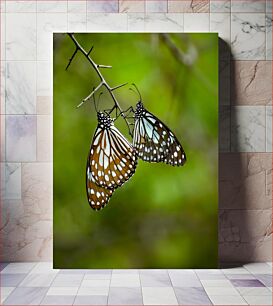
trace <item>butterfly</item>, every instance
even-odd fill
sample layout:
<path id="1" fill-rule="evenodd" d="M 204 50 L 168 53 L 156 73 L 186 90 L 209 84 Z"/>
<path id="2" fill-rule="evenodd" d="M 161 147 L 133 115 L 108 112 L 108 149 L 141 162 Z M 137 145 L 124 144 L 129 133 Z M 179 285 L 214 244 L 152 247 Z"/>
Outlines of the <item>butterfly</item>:
<path id="1" fill-rule="evenodd" d="M 91 171 L 89 163 L 87 162 L 86 184 L 86 188 L 89 205 L 95 210 L 99 210 L 105 206 L 108 202 L 113 193 L 113 189 L 110 189 L 104 188 L 98 185 L 94 179 L 94 178 Z"/>
<path id="2" fill-rule="evenodd" d="M 94 209 L 98 210 L 104 207 L 108 202 L 115 189 L 121 186 L 134 174 L 137 164 L 137 156 L 136 151 L 133 147 L 114 125 L 114 121 L 106 111 L 102 112 L 97 112 L 98 121 L 98 125 L 93 138 L 87 161 L 86 180 L 87 195 L 90 206 Z"/>
<path id="3" fill-rule="evenodd" d="M 173 166 L 183 166 L 186 161 L 186 155 L 184 150 L 182 146 L 172 131 L 159 119 L 154 115 L 145 109 L 140 96 L 140 100 L 137 104 L 134 113 L 134 118 L 135 122 L 134 127 L 133 141 L 133 145 L 136 149 L 138 153 L 138 157 L 143 160 L 147 162 L 164 162 Z M 140 95 L 139 91 L 137 90 L 139 94 Z"/>

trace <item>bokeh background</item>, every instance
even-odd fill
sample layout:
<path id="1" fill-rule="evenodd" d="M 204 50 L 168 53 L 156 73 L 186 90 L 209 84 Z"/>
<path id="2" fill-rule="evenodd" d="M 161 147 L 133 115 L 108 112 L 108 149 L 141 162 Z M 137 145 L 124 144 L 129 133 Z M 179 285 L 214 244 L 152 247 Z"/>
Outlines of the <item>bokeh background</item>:
<path id="1" fill-rule="evenodd" d="M 86 50 L 94 46 L 91 56 L 98 64 L 111 65 L 113 69 L 103 69 L 102 72 L 111 87 L 126 82 L 136 84 L 141 92 L 145 107 L 167 124 L 181 142 L 187 155 L 187 163 L 182 167 L 176 168 L 163 164 L 151 164 L 139 161 L 136 173 L 129 181 L 115 192 L 106 208 L 99 212 L 93 211 L 88 205 L 85 188 L 86 161 L 90 145 L 97 123 L 97 119 L 92 100 L 76 110 L 76 107 L 92 90 L 99 82 L 98 77 L 85 57 L 78 53 L 66 72 L 65 68 L 75 48 L 73 43 L 67 34 L 54 34 L 54 268 L 208 268 L 217 267 L 218 166 L 218 34 L 122 34 L 74 34 Z M 118 89 L 115 93 L 122 108 L 126 109 L 138 101 L 137 95 L 130 91 L 129 85 Z M 114 104 L 105 91 L 99 102 L 100 109 L 107 109 Z M 132 141 L 121 117 L 115 123 L 128 140 Z"/>

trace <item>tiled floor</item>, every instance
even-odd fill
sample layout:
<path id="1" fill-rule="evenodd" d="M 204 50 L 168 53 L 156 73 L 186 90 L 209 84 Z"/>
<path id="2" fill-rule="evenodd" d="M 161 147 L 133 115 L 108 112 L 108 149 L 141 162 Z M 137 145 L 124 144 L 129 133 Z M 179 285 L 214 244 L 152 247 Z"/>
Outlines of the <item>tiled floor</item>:
<path id="1" fill-rule="evenodd" d="M 4 263 L 0 264 L 1 272 L 1 304 L 8 305 L 137 305 L 226 305 L 272 305 L 272 263 L 259 263 L 247 264 L 241 267 L 226 269 L 196 270 L 75 270 L 54 270 L 51 263 Z"/>

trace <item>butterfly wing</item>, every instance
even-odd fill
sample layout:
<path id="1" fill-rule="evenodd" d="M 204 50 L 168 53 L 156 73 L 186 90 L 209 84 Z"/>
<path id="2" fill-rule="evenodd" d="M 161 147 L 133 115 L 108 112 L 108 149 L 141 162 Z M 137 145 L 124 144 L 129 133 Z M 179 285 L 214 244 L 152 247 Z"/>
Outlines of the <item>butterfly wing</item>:
<path id="1" fill-rule="evenodd" d="M 133 145 L 136 149 L 138 153 L 138 157 L 148 162 L 164 162 L 171 165 L 176 166 L 174 165 L 181 166 L 186 162 L 186 156 L 182 146 L 178 140 L 169 128 L 159 119 L 151 113 L 145 110 L 141 116 L 135 120 L 135 124 L 133 141 Z"/>
<path id="2" fill-rule="evenodd" d="M 114 189 L 122 185 L 134 174 L 137 163 L 136 151 L 132 146 L 113 124 L 109 129 L 102 129 L 99 127 L 95 133 L 92 146 L 91 147 L 89 159 L 90 169 L 96 183 L 100 186 L 109 189 Z"/>
<path id="3" fill-rule="evenodd" d="M 89 205 L 95 210 L 99 210 L 103 208 L 108 202 L 114 190 L 110 189 L 104 188 L 96 184 L 96 183 L 93 176 L 91 171 L 89 162 L 87 162 L 86 181 L 86 188 Z"/>
<path id="4" fill-rule="evenodd" d="M 112 183 L 115 182 L 115 186 L 120 186 L 126 182 L 135 172 L 137 164 L 137 156 L 136 151 L 133 147 L 127 140 L 119 131 L 116 127 L 112 126 L 109 133 L 109 136 L 111 144 L 111 158 L 112 158 L 110 166 L 109 164 L 108 174 L 110 179 Z"/>

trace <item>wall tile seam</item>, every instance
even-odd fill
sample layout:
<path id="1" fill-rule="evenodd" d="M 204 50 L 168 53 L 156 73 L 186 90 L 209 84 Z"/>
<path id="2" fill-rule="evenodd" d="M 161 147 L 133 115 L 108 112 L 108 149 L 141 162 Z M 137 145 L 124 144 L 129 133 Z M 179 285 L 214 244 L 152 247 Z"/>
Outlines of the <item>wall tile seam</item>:
<path id="1" fill-rule="evenodd" d="M 153 14 L 197 14 L 195 15 L 202 14 L 208 14 L 206 15 L 215 14 L 224 14 L 229 15 L 236 14 L 241 15 L 245 14 L 256 15 L 260 15 L 264 14 L 268 15 L 272 12 L 247 12 L 249 11 L 241 12 L 242 11 L 235 12 L 237 11 L 231 12 L 216 12 L 212 11 L 208 12 L 201 12 L 203 11 L 197 12 L 147 12 L 143 11 L 129 12 L 122 12 L 124 11 L 118 12 L 89 11 L 75 12 L 61 12 L 55 11 L 43 12 L 39 12 L 19 11 L 21 12 L 16 11 L 14 12 L 1 12 L 2 15 L 17 14 L 34 14 L 38 15 L 47 14 L 60 14 L 64 15 L 73 14 L 86 14 L 84 13 L 93 14 L 99 14 L 103 15 L 107 14 L 111 15 L 111 14 L 115 15 L 130 14 L 135 14 L 137 13 L 146 15 Z"/>
<path id="2" fill-rule="evenodd" d="M 230 111 L 232 111 L 237 108 L 242 108 L 240 107 L 244 108 L 257 107 L 257 108 L 272 107 L 272 104 L 268 103 L 264 104 L 252 104 L 254 103 L 250 104 L 242 104 L 236 103 L 238 104 L 231 104 L 230 107 Z M 227 105 L 218 105 L 222 107 L 228 106 L 227 107 L 229 106 Z"/>
<path id="3" fill-rule="evenodd" d="M 30 116 L 50 116 L 54 117 L 53 116 L 52 114 L 47 114 L 31 113 L 7 113 L 3 114 L 2 112 L 1 116 L 7 117 L 12 116 L 21 116 L 25 117 Z"/>
<path id="4" fill-rule="evenodd" d="M 219 214 L 223 212 L 232 212 L 232 211 L 236 212 L 240 211 L 238 212 L 247 212 L 245 213 L 250 212 L 271 212 L 272 214 L 272 207 L 256 209 L 250 209 L 246 208 L 246 209 L 241 208 L 240 210 L 240 208 L 236 209 L 232 208 L 228 209 L 230 208 L 219 208 L 218 206 L 219 213 L 218 211 L 218 216 L 219 218 Z M 220 223 L 218 219 L 219 225 L 221 222 Z"/>
<path id="5" fill-rule="evenodd" d="M 233 12 L 235 8 L 233 3 L 229 1 L 228 7 L 224 10 L 226 11 Z M 216 1 L 210 0 L 211 1 L 207 1 L 205 5 L 209 6 L 208 7 L 208 10 L 211 11 L 212 7 L 212 5 L 220 1 Z M 146 0 L 129 0 L 132 2 L 139 2 L 144 4 L 150 0 L 144 1 Z M 6 11 L 8 9 L 7 6 L 6 1 L 2 1 L 3 5 L 3 9 Z M 86 4 L 86 10 L 87 8 L 87 3 L 91 2 L 93 1 L 84 0 L 82 1 L 77 1 L 85 4 Z M 263 12 L 268 10 L 268 6 L 266 1 L 263 9 L 262 7 Z M 175 2 L 180 0 L 168 0 L 164 1 L 168 4 L 171 2 Z M 35 9 L 37 12 L 38 8 L 37 5 L 40 0 L 37 0 Z M 121 0 L 116 0 L 116 2 L 120 4 L 123 1 Z M 67 0 L 67 5 L 66 10 L 68 10 L 68 4 L 70 1 L 71 0 Z M 242 10 L 239 11 L 242 12 Z M 190 2 L 189 0 L 187 1 Z M 223 0 L 219 0 L 221 1 Z M 73 2 L 72 0 L 71 2 Z M 128 0 L 127 2 L 129 2 Z"/>
<path id="6" fill-rule="evenodd" d="M 255 154 L 265 154 L 272 155 L 272 153 L 263 151 L 264 152 L 254 152 L 250 151 L 252 152 L 224 152 L 219 154 L 231 154 L 229 155 L 233 154 L 237 154 L 236 155 L 240 154 L 244 155 L 242 154 L 252 154 L 250 155 Z"/>
<path id="7" fill-rule="evenodd" d="M 10 160 L 12 161 L 7 160 L 5 161 L 1 161 L 0 164 L 13 163 L 21 163 L 21 165 L 32 164 L 38 164 L 36 165 L 43 164 L 49 164 L 53 165 L 53 161 L 20 161 Z"/>
<path id="8" fill-rule="evenodd" d="M 198 12 L 174 12 L 176 11 L 168 12 L 163 12 L 165 11 L 160 12 L 156 11 L 154 12 L 148 11 L 150 12 L 145 11 L 137 12 L 118 12 L 96 11 L 91 11 L 85 10 L 87 11 L 71 12 L 50 11 L 46 12 L 38 11 L 37 12 L 33 11 L 15 11 L 5 12 L 1 11 L 2 16 L 3 15 L 16 14 L 38 14 L 36 15 L 45 14 L 60 14 L 64 15 L 71 14 L 83 14 L 87 12 L 89 14 L 99 14 L 103 15 L 107 14 L 111 15 L 124 14 L 133 14 L 137 13 L 146 15 L 153 14 L 196 14 L 196 15 L 200 14 L 204 14 L 208 15 L 213 14 L 224 14 L 229 15 L 236 14 L 245 15 L 243 14 L 260 15 L 268 15 L 272 13 L 273 12 L 255 12 L 247 11 L 241 12 L 243 11 L 223 12 L 217 12 L 213 11 L 207 12 L 202 11 Z M 44 0 L 39 0 L 42 1 Z"/>

